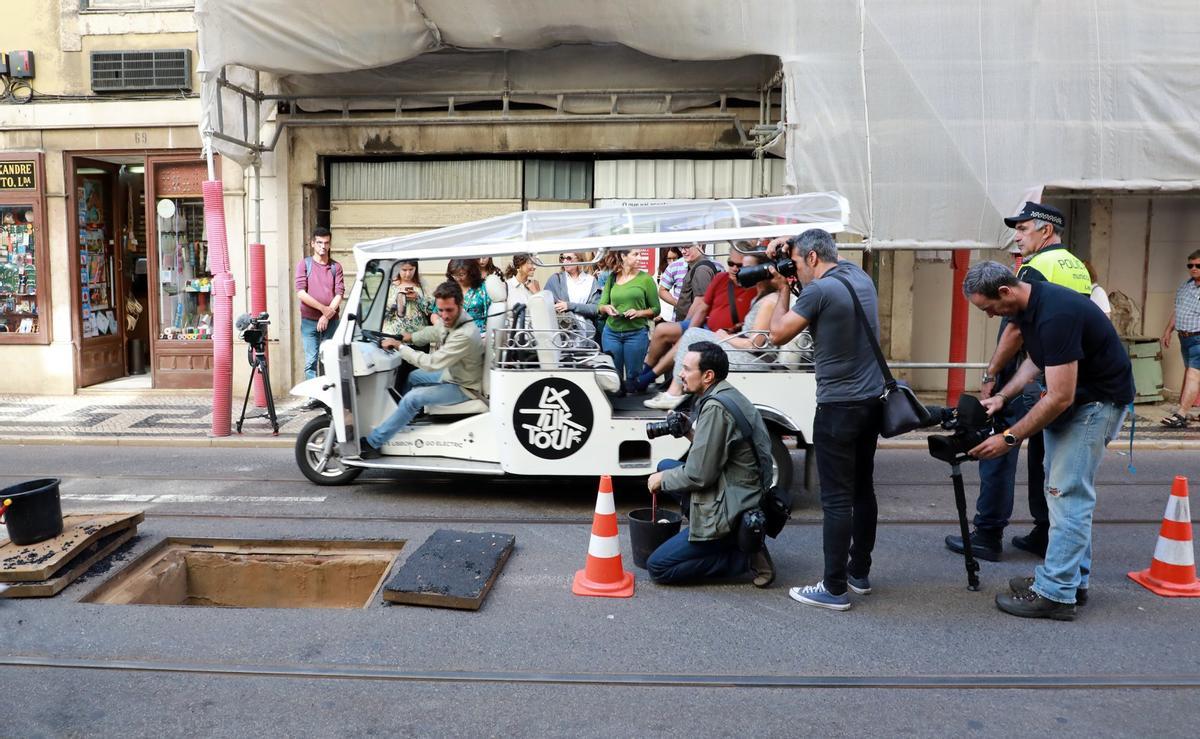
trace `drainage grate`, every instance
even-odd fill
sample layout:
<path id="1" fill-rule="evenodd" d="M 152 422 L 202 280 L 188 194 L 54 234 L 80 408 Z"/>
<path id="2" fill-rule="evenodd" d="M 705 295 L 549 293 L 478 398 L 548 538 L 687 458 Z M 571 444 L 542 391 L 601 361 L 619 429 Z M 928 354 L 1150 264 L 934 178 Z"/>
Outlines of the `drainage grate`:
<path id="1" fill-rule="evenodd" d="M 166 539 L 84 598 L 83 602 L 105 604 L 191 606 L 257 608 L 365 608 L 372 603 L 405 541 L 386 541 L 177 539 Z"/>

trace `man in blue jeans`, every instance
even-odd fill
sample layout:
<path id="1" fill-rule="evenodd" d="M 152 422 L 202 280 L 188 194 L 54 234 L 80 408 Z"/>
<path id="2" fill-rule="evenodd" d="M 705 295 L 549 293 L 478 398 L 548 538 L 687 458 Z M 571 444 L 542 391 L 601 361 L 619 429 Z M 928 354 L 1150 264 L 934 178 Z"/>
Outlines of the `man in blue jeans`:
<path id="1" fill-rule="evenodd" d="M 317 374 L 320 343 L 332 336 L 339 322 L 339 310 L 345 291 L 343 272 L 340 264 L 331 258 L 331 233 L 327 228 L 319 227 L 314 229 L 310 243 L 312 253 L 297 264 L 294 273 L 294 286 L 300 303 L 301 335 L 304 354 L 305 379 L 313 379 Z"/>
<path id="2" fill-rule="evenodd" d="M 447 281 L 438 286 L 432 295 L 442 324 L 421 330 L 417 334 L 401 337 L 418 344 L 439 344 L 439 348 L 431 353 L 425 353 L 394 339 L 384 339 L 380 345 L 385 349 L 398 350 L 404 360 L 417 368 L 407 378 L 401 399 L 393 413 L 367 436 L 360 439 L 360 458 L 373 459 L 380 457 L 383 444 L 410 423 L 425 406 L 456 404 L 472 397 L 465 391 L 481 392 L 484 361 L 482 343 L 475 321 L 462 307 L 464 293 L 455 281 Z"/>
<path id="3" fill-rule="evenodd" d="M 1092 519 L 1096 502 L 1095 477 L 1107 443 L 1117 434 L 1135 391 L 1129 357 L 1109 319 L 1087 296 L 1049 282 L 1022 282 L 1006 266 L 991 261 L 972 265 L 963 283 L 963 293 L 975 306 L 989 315 L 1013 317 L 1028 355 L 1011 380 L 998 392 L 981 402 L 991 415 L 997 413 L 1043 370 L 1047 390 L 1022 419 L 1002 433 L 992 436 L 968 452 L 978 459 L 999 459 L 1032 434 L 1044 431 L 1046 454 L 1046 493 L 1050 522 L 1046 558 L 1031 577 L 1015 577 L 1009 583 L 1011 592 L 996 595 L 996 606 L 1006 613 L 1023 617 L 1072 621 L 1089 585 L 1092 550 Z"/>

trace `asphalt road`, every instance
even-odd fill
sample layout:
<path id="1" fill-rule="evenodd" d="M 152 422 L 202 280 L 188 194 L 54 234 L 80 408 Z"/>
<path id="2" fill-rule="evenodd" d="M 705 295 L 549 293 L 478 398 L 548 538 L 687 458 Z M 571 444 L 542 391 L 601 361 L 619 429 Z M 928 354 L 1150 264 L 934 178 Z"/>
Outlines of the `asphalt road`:
<path id="1" fill-rule="evenodd" d="M 1138 452 L 1135 476 L 1124 468 L 1128 460 L 1110 452 L 1101 471 L 1091 601 L 1074 624 L 1019 620 L 997 612 L 991 600 L 1011 575 L 1032 573 L 1034 558 L 1014 551 L 1002 563 L 983 563 L 983 593 L 967 592 L 961 561 L 940 544 L 957 527 L 947 467 L 916 451 L 881 451 L 876 474 L 882 521 L 872 578 L 876 591 L 845 614 L 807 608 L 788 600 L 785 588 L 820 578 L 820 516 L 817 502 L 801 497 L 794 522 L 771 547 L 780 574 L 776 586 L 764 591 L 739 582 L 681 589 L 655 586 L 639 570 L 635 598 L 624 600 L 572 597 L 570 578 L 584 564 L 596 481 L 487 480 L 367 474 L 346 488 L 317 488 L 301 478 L 287 450 L 8 446 L 0 485 L 47 475 L 62 476 L 66 511 L 146 510 L 138 538 L 107 571 L 86 577 L 53 599 L 0 601 L 0 736 L 131 735 L 633 735 L 942 735 L 1009 736 L 1034 731 L 1072 736 L 1195 736 L 1194 708 L 1200 698 L 1200 600 L 1160 599 L 1130 581 L 1124 573 L 1148 566 L 1173 475 L 1200 472 L 1193 452 Z M 291 610 L 91 605 L 77 601 L 166 536 L 407 540 L 402 557 L 438 527 L 514 533 L 517 549 L 481 611 L 473 613 L 375 603 L 363 610 Z M 647 500 L 633 483 L 618 486 L 618 509 L 641 507 Z M 1023 533 L 1027 520 L 1021 487 L 1012 533 Z M 975 488 L 974 465 L 964 468 L 969 492 Z M 628 534 L 622 529 L 622 551 L 630 568 Z"/>

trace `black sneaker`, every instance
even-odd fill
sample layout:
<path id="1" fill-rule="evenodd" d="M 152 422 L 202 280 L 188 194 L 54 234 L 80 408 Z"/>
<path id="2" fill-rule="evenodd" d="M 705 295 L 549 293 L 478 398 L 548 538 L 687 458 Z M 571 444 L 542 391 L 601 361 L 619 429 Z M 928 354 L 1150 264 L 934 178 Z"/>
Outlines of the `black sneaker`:
<path id="1" fill-rule="evenodd" d="M 753 582 L 753 586 L 761 588 L 765 588 L 772 584 L 775 578 L 775 572 L 773 562 L 767 549 L 765 543 L 762 548 L 757 552 L 751 555 L 750 568 L 754 575 Z"/>
<path id="2" fill-rule="evenodd" d="M 1013 537 L 1010 543 L 1016 548 L 1036 555 L 1041 558 L 1045 557 L 1048 541 L 1048 529 L 1039 526 L 1035 526 L 1028 535 Z"/>
<path id="3" fill-rule="evenodd" d="M 970 535 L 972 553 L 976 558 L 994 562 L 1000 561 L 1002 553 L 1002 541 L 1000 536 L 995 534 L 990 535 L 979 529 L 974 529 Z M 960 554 L 964 552 L 962 536 L 946 536 L 944 541 L 947 548 L 953 552 Z"/>
<path id="4" fill-rule="evenodd" d="M 370 445 L 366 437 L 360 437 L 360 451 L 359 458 L 365 460 L 377 459 L 382 456 L 382 452 L 378 449 Z"/>
<path id="5" fill-rule="evenodd" d="M 1009 585 L 1012 592 L 1016 593 L 1024 591 L 1031 591 L 1035 578 L 1031 576 L 1020 576 L 1009 579 Z M 1075 606 L 1086 606 L 1088 599 L 1088 588 L 1077 588 Z"/>
<path id="6" fill-rule="evenodd" d="M 1076 605 L 1059 603 L 1048 599 L 1030 590 L 1025 590 L 1017 593 L 1007 594 L 996 594 L 995 603 L 1000 610 L 1015 616 L 1027 618 L 1044 618 L 1063 621 L 1073 621 L 1076 616 Z"/>

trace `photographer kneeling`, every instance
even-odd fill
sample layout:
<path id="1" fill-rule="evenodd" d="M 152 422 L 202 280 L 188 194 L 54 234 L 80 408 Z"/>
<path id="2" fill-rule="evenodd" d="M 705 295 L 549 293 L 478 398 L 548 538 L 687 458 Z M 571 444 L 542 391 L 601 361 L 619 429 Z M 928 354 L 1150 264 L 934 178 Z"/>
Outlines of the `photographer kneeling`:
<path id="1" fill-rule="evenodd" d="M 729 360 L 718 344 L 705 341 L 689 345 L 679 376 L 687 392 L 694 396 L 695 422 L 689 436 L 693 442 L 682 463 L 669 460 L 648 478 L 648 490 L 681 497 L 686 503 L 689 525 L 654 551 L 647 562 L 647 569 L 654 582 L 670 584 L 713 578 L 732 578 L 753 572 L 755 586 L 766 587 L 774 580 L 773 565 L 764 545 L 753 554 L 745 554 L 739 546 L 738 528 L 744 513 L 763 506 L 764 490 L 760 459 L 770 460 L 770 436 L 755 406 L 726 380 Z M 731 402 L 750 424 L 753 440 L 747 440 L 733 414 L 722 403 Z"/>

